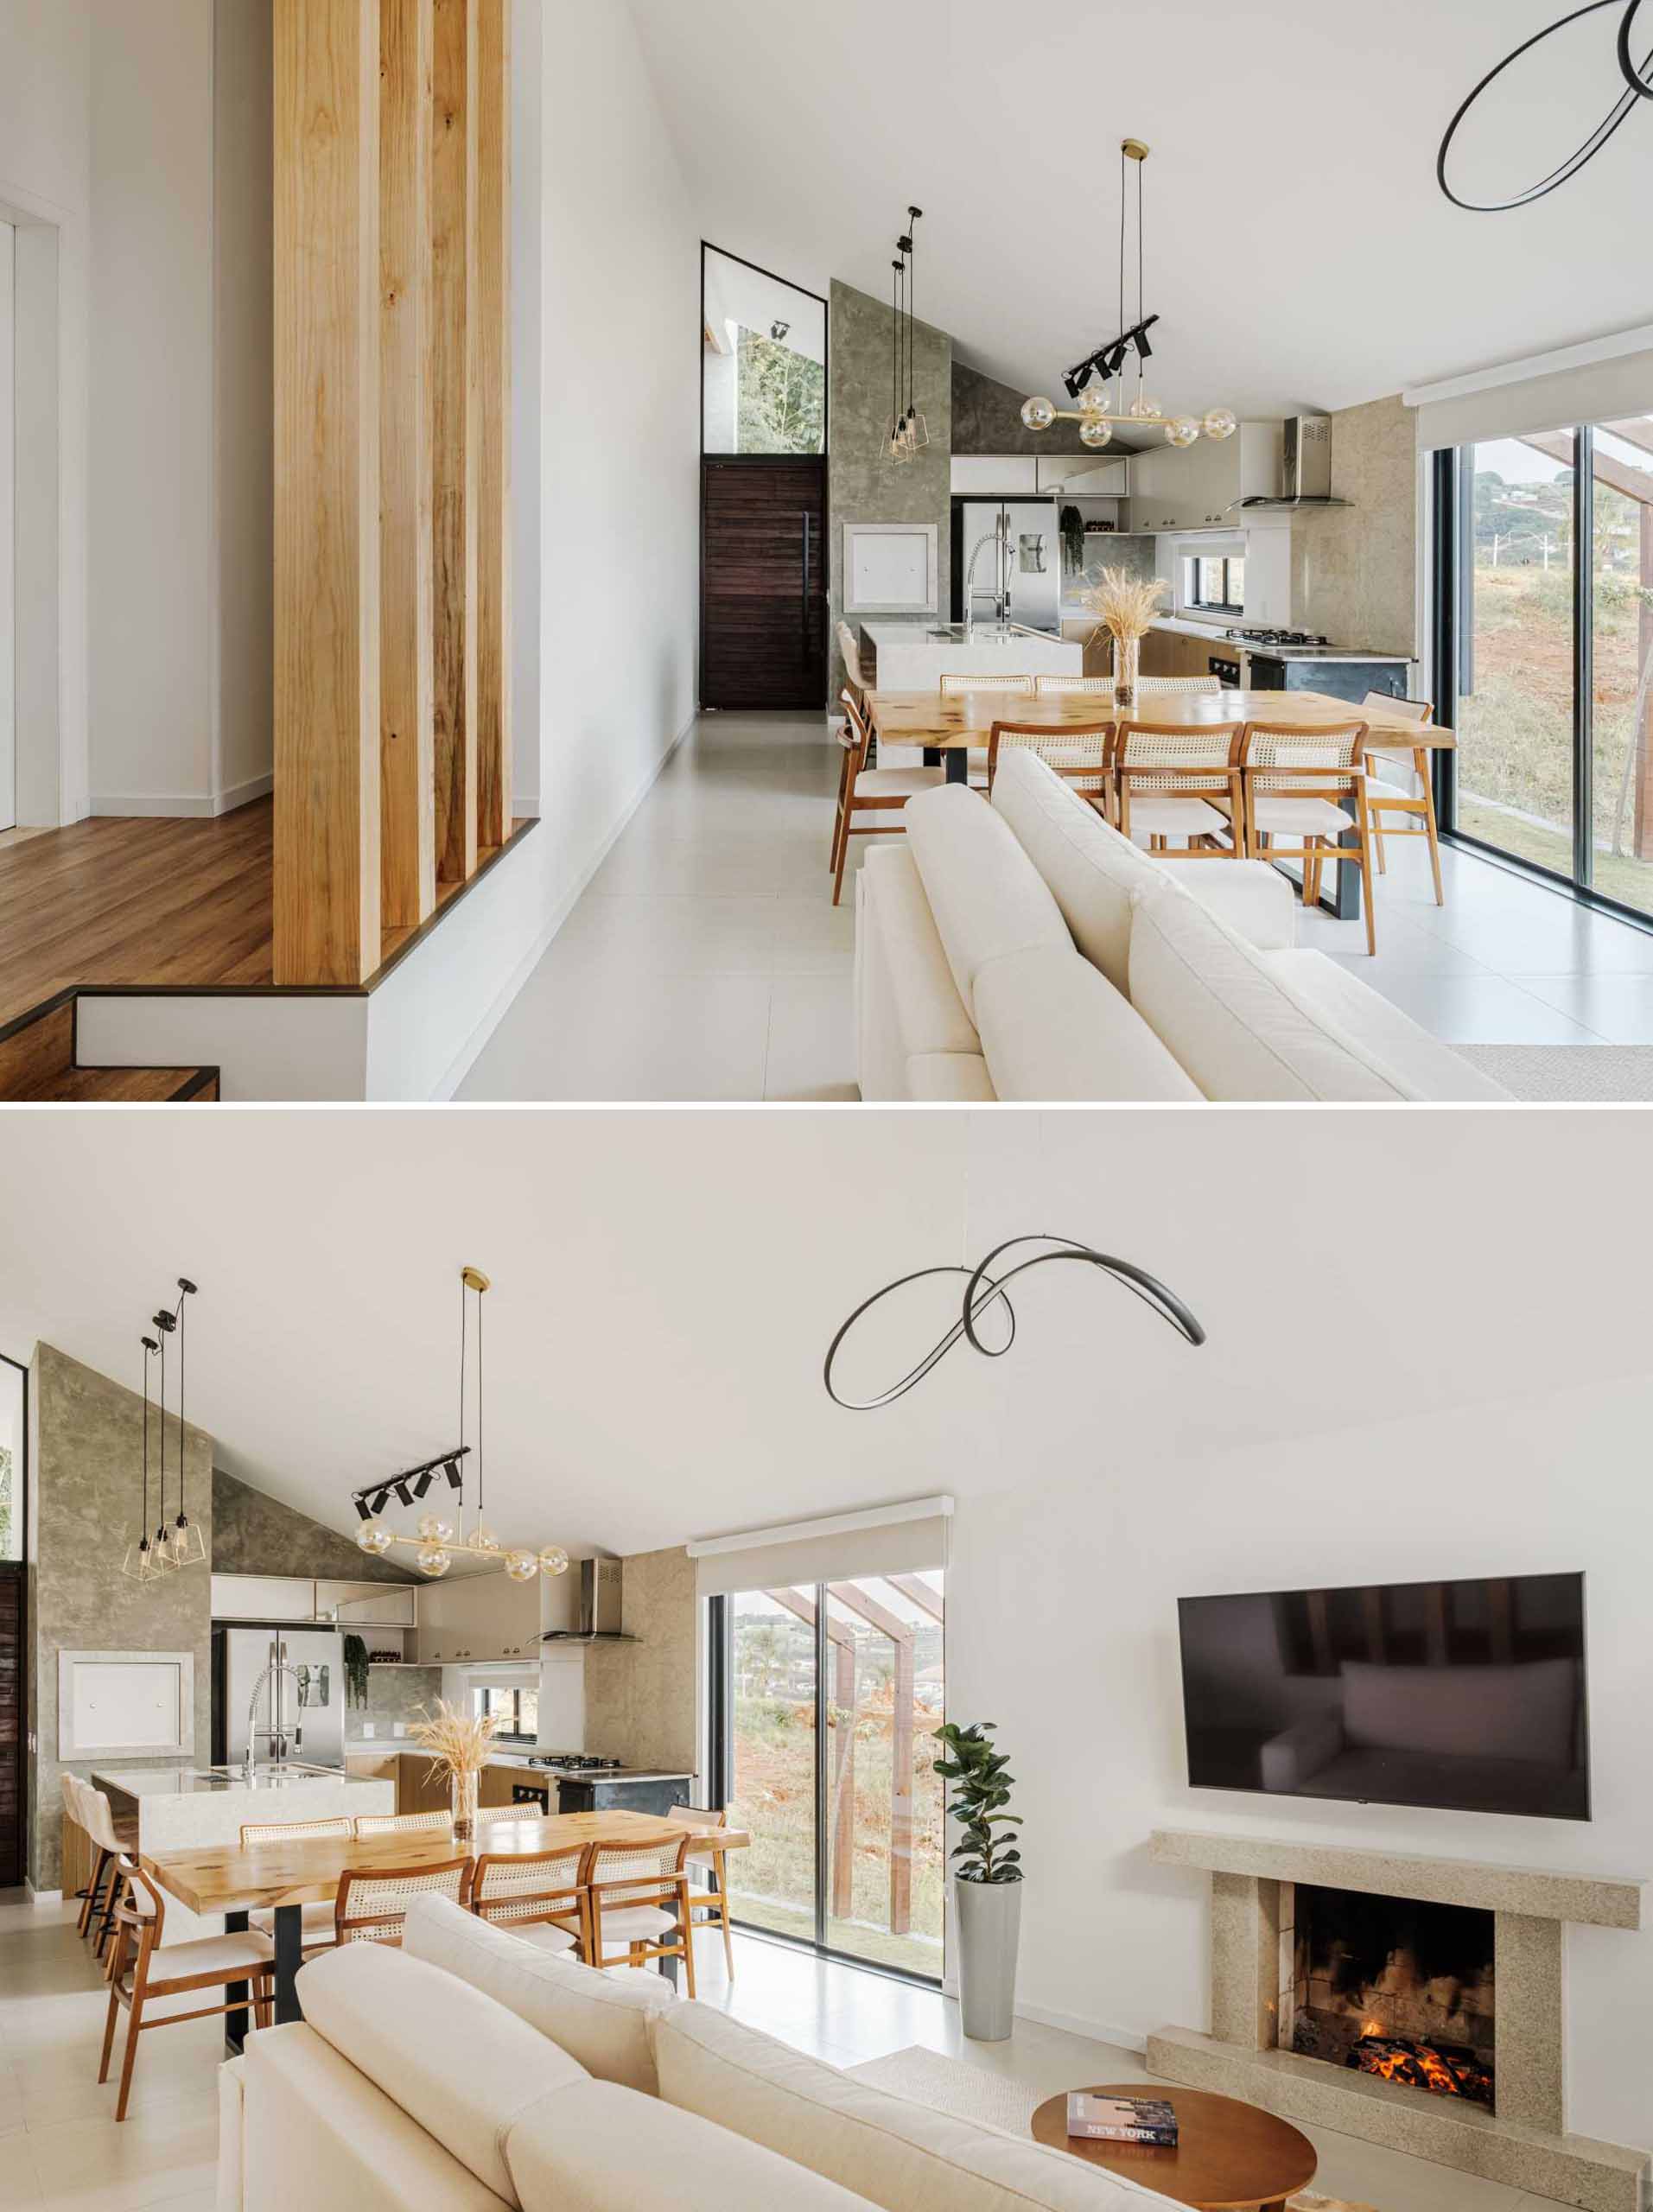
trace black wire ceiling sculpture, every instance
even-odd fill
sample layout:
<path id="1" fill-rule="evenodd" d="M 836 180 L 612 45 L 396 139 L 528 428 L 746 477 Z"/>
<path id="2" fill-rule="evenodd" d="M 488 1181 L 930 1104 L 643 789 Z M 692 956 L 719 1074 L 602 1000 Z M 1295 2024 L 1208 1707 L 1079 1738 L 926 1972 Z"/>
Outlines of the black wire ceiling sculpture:
<path id="1" fill-rule="evenodd" d="M 1001 1357 L 1015 1340 L 1015 1316 L 1006 1290 L 1008 1284 L 1033 1268 L 1054 1261 L 1077 1262 L 1099 1269 L 1139 1297 L 1194 1347 L 1207 1341 L 1204 1328 L 1174 1292 L 1132 1263 L 1097 1251 L 1073 1240 L 1046 1235 L 1030 1235 L 1011 1239 L 994 1249 L 975 1269 L 961 1264 L 923 1268 L 891 1282 L 859 1305 L 837 1330 L 827 1351 L 823 1376 L 829 1397 L 847 1411 L 874 1411 L 893 1403 L 925 1377 L 961 1339 L 986 1357 Z M 834 1365 L 844 1341 L 858 1322 L 878 1303 L 913 1282 L 946 1274 L 967 1276 L 960 1317 L 905 1376 L 881 1394 L 862 1402 L 846 1398 L 834 1386 Z M 1005 1340 L 995 1346 L 983 1342 L 977 1332 L 977 1322 L 993 1306 L 1003 1306 Z M 1055 1248 L 1034 1254 L 995 1276 L 989 1271 L 1003 1255 L 1030 1243 Z"/>
<path id="2" fill-rule="evenodd" d="M 1468 212 L 1507 212 L 1535 203 L 1580 172 L 1605 145 L 1643 99 L 1653 99 L 1653 45 L 1637 63 L 1634 47 L 1635 26 L 1643 0 L 1590 0 L 1518 45 L 1482 78 L 1455 112 L 1442 139 L 1437 158 L 1437 177 L 1442 193 L 1456 206 Z M 1484 200 L 1467 198 L 1455 189 L 1448 176 L 1448 160 L 1458 133 L 1474 106 L 1501 76 L 1524 55 L 1557 33 L 1606 7 L 1623 7 L 1617 38 L 1618 63 L 1628 89 L 1622 92 L 1599 124 L 1565 161 L 1523 191 L 1506 200 Z"/>

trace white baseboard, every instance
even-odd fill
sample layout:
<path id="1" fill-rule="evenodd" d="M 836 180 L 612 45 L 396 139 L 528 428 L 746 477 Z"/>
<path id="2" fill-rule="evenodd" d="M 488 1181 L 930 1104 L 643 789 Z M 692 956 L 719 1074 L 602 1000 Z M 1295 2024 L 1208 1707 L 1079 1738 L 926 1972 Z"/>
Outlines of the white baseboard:
<path id="1" fill-rule="evenodd" d="M 576 880 L 558 901 L 552 914 L 489 1007 L 432 1095 L 433 1103 L 449 1103 L 511 1006 L 672 758 L 693 728 L 702 712 L 696 705 L 620 813 L 612 831 Z"/>
<path id="2" fill-rule="evenodd" d="M 94 793 L 90 808 L 92 816 L 130 818 L 217 818 L 270 793 L 273 787 L 273 773 L 264 773 L 219 793 Z"/>
<path id="3" fill-rule="evenodd" d="M 1123 2048 L 1140 2055 L 1146 2053 L 1146 2037 L 1107 2023 L 1047 2008 L 1020 2003 L 1015 2006 L 1016 2018 Z"/>
<path id="4" fill-rule="evenodd" d="M 48 1890 L 38 1890 L 31 1880 L 25 1877 L 24 1887 L 31 1904 L 44 1905 L 60 1903 L 63 1897 L 63 1892 L 60 1887 Z"/>

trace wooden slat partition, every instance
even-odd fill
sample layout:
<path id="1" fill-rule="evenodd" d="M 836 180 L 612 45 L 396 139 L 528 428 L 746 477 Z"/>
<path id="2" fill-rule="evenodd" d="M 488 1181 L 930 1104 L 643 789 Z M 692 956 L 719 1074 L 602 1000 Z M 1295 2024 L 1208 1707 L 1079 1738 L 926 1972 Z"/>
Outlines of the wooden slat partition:
<path id="1" fill-rule="evenodd" d="M 378 175 L 379 0 L 274 0 L 275 238 L 275 723 L 274 980 L 278 983 L 359 984 L 379 963 L 381 934 L 379 827 Z"/>
<path id="2" fill-rule="evenodd" d="M 511 91 L 512 0 L 472 0 L 478 15 L 478 291 L 475 308 L 480 391 L 480 456 L 476 613 L 478 838 L 483 848 L 501 846 L 510 836 L 512 815 L 512 444 Z"/>
<path id="3" fill-rule="evenodd" d="M 478 303 L 480 105 L 478 97 L 480 0 L 435 0 L 435 134 L 433 181 L 435 456 L 435 718 L 436 868 L 442 881 L 463 880 L 474 873 L 477 859 L 478 663 L 475 645 L 480 448 Z"/>
<path id="4" fill-rule="evenodd" d="M 381 0 L 381 298 L 379 327 L 381 386 L 382 695 L 380 768 L 383 923 L 386 928 L 416 926 L 432 913 L 436 901 L 434 461 L 432 191 L 435 15 L 432 0 Z"/>

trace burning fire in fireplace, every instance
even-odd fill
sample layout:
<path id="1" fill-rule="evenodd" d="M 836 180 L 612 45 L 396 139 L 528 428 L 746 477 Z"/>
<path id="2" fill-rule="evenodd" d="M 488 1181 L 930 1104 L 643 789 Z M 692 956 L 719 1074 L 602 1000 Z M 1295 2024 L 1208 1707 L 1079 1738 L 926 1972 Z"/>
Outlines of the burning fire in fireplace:
<path id="1" fill-rule="evenodd" d="M 1389 2081 L 1442 2094 L 1459 2095 L 1491 2109 L 1494 2103 L 1494 2079 L 1491 2070 L 1479 2063 L 1471 2050 L 1459 2047 L 1437 2044 L 1411 2037 L 1386 2035 L 1368 2024 L 1349 2056 L 1346 2065 Z"/>

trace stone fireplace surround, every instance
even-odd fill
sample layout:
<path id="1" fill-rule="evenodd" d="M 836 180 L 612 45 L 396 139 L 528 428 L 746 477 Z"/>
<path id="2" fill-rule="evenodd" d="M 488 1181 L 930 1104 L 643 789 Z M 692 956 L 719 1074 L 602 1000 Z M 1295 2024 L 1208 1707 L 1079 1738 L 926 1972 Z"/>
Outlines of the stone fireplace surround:
<path id="1" fill-rule="evenodd" d="M 1211 1885 L 1211 2032 L 1168 2027 L 1148 2037 L 1148 2069 L 1158 2077 L 1242 2098 L 1294 2120 L 1318 2124 L 1592 2212 L 1646 2212 L 1649 2159 L 1642 2152 L 1567 2133 L 1562 1929 L 1567 1922 L 1635 1930 L 1641 1926 L 1642 1883 L 1326 1845 L 1315 1840 L 1162 1829 L 1151 1835 L 1149 1851 L 1156 1863 L 1209 1872 Z M 1291 1897 L 1296 1882 L 1441 1904 L 1472 1905 L 1494 1912 L 1497 2005 L 1497 2111 L 1412 2088 L 1277 2048 L 1281 2000 L 1294 1974 Z"/>

